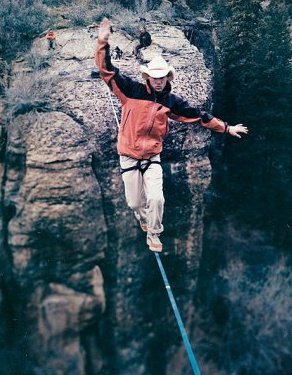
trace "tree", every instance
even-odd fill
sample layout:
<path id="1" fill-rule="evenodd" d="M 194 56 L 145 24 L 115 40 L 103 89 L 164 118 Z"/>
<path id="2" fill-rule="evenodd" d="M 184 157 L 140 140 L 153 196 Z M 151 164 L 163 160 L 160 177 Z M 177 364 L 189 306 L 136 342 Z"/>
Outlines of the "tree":
<path id="1" fill-rule="evenodd" d="M 219 76 L 219 98 L 219 115 L 232 123 L 243 122 L 250 128 L 250 135 L 239 142 L 229 139 L 225 149 L 228 171 L 223 188 L 231 199 L 232 207 L 236 207 L 236 200 L 238 196 L 238 189 L 245 194 L 241 197 L 241 207 L 244 200 L 252 204 L 252 209 L 256 208 L 258 213 L 254 216 L 257 222 L 260 219 L 267 224 L 280 226 L 279 231 L 283 230 L 284 221 L 287 225 L 290 194 L 289 185 L 291 181 L 289 175 L 290 161 L 287 154 L 291 147 L 291 114 L 290 110 L 291 96 L 291 58 L 290 39 L 288 29 L 288 12 L 284 2 L 272 1 L 263 9 L 259 0 L 221 0 L 221 6 L 225 7 L 225 14 L 229 12 L 230 18 L 224 22 L 223 30 L 220 39 Z M 273 199 L 276 193 L 277 199 Z"/>

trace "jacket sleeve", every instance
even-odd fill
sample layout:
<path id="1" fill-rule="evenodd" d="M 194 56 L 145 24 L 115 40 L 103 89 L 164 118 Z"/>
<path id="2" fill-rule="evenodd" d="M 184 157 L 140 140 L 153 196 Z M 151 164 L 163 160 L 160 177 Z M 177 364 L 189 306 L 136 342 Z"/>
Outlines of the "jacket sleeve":
<path id="1" fill-rule="evenodd" d="M 132 79 L 124 75 L 120 74 L 119 69 L 113 66 L 111 62 L 110 53 L 110 47 L 106 40 L 98 40 L 96 53 L 95 56 L 95 61 L 96 65 L 99 69 L 101 77 L 119 99 L 124 103 L 131 94 L 133 83 Z"/>
<path id="2" fill-rule="evenodd" d="M 202 126 L 208 128 L 212 130 L 220 133 L 224 133 L 227 127 L 223 121 L 215 117 L 204 111 L 202 111 L 198 108 L 190 106 L 188 102 L 179 97 L 175 96 L 175 100 L 173 105 L 171 109 L 171 113 L 169 115 L 170 118 L 176 121 L 187 123 L 195 122 L 199 121 Z"/>

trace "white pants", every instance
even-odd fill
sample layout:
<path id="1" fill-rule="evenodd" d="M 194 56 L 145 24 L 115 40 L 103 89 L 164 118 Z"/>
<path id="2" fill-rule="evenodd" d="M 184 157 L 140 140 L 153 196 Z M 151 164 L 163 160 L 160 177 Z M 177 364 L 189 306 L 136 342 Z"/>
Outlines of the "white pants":
<path id="1" fill-rule="evenodd" d="M 162 220 L 164 207 L 163 184 L 163 175 L 161 165 L 157 164 L 150 164 L 147 170 L 142 174 L 138 169 L 124 172 L 122 176 L 125 188 L 125 195 L 128 206 L 133 210 L 136 217 L 139 220 L 143 223 L 147 223 L 148 232 L 153 233 L 161 233 L 163 230 Z M 138 160 L 125 156 L 120 156 L 120 163 L 122 170 L 136 165 Z M 157 155 L 151 158 L 152 161 L 160 161 L 160 155 Z M 144 163 L 142 160 L 141 164 L 143 168 Z"/>

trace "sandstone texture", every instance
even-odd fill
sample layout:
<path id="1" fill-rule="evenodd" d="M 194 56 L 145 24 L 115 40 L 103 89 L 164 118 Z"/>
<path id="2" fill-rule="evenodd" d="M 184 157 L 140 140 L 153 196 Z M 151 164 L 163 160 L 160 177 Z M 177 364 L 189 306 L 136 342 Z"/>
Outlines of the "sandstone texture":
<path id="1" fill-rule="evenodd" d="M 2 181 L 1 198 L 2 207 L 1 230 L 1 281 L 0 302 L 1 332 L 10 327 L 11 348 L 17 348 L 23 364 L 23 374 L 62 375 L 142 375 L 159 374 L 176 375 L 189 373 L 189 365 L 154 256 L 146 247 L 145 234 L 141 232 L 126 204 L 116 151 L 117 127 L 107 87 L 102 80 L 90 78 L 94 63 L 97 29 L 93 28 L 57 30 L 57 50 L 48 52 L 45 37 L 36 40 L 30 53 L 14 63 L 10 95 L 10 116 L 5 149 L 2 153 L 0 173 Z M 210 181 L 211 170 L 208 155 L 210 132 L 197 124 L 189 125 L 171 122 L 162 157 L 164 173 L 165 210 L 163 242 L 165 250 L 161 257 L 181 311 L 191 342 L 195 345 L 196 339 L 193 335 L 196 283 L 200 260 L 203 229 L 204 193 Z M 157 54 L 162 54 L 177 70 L 172 90 L 188 99 L 190 103 L 210 110 L 212 82 L 211 72 L 206 68 L 201 52 L 189 43 L 181 29 L 151 22 L 148 27 L 153 39 L 151 47 L 142 51 L 144 63 Z M 124 52 L 124 59 L 112 61 L 122 72 L 140 80 L 139 63 L 131 54 L 136 41 L 131 40 L 114 25 L 115 32 L 111 36 L 110 43 L 112 47 L 119 46 Z M 119 111 L 119 103 L 112 97 L 114 108 Z"/>

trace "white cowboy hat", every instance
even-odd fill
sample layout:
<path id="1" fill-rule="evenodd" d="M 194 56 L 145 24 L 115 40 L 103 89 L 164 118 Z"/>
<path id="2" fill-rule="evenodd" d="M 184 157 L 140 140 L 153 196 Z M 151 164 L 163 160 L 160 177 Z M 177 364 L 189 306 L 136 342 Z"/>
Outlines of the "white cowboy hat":
<path id="1" fill-rule="evenodd" d="M 147 66 L 143 65 L 139 66 L 142 73 L 142 77 L 147 80 L 148 76 L 149 76 L 153 78 L 161 78 L 167 76 L 168 76 L 168 80 L 170 81 L 174 79 L 175 69 L 164 60 L 161 56 L 157 56 L 152 59 L 147 65 Z"/>

